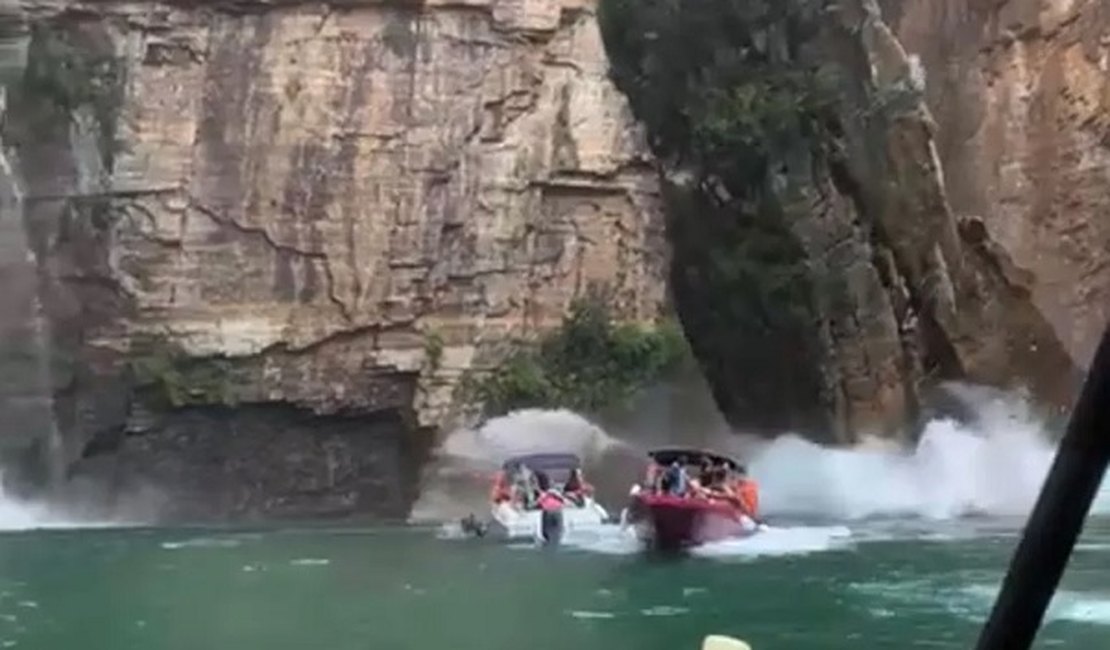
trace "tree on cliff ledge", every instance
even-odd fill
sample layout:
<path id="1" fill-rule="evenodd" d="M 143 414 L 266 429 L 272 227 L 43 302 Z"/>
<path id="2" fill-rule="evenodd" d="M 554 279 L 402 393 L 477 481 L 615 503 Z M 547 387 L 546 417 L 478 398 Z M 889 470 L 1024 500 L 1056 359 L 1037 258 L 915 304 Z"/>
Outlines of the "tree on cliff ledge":
<path id="1" fill-rule="evenodd" d="M 573 302 L 560 327 L 535 341 L 521 343 L 503 362 L 482 378 L 469 378 L 464 383 L 466 398 L 483 404 L 483 414 L 489 418 L 522 408 L 565 408 L 584 413 L 594 413 L 606 408 L 623 404 L 639 391 L 664 378 L 687 356 L 686 343 L 677 327 L 667 323 L 652 327 L 633 324 L 614 324 L 605 296 L 591 294 Z"/>

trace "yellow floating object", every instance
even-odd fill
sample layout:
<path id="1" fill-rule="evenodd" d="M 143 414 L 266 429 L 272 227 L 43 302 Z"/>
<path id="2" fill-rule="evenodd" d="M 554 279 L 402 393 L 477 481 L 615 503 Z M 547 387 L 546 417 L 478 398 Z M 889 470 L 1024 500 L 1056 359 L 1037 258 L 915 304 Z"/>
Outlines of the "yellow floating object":
<path id="1" fill-rule="evenodd" d="M 751 646 L 747 643 L 741 640 L 732 637 L 721 635 L 710 635 L 704 638 L 701 650 L 752 650 Z"/>

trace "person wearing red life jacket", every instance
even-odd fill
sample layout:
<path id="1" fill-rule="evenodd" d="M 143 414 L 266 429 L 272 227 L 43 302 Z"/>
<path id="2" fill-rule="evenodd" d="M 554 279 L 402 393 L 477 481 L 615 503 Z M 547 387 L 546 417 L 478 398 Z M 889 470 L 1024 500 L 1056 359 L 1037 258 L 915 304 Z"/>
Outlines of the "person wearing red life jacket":
<path id="1" fill-rule="evenodd" d="M 574 468 L 571 473 L 563 488 L 563 495 L 570 501 L 576 505 L 581 506 L 585 505 L 585 499 L 593 495 L 593 487 L 584 478 L 581 468 Z"/>
<path id="2" fill-rule="evenodd" d="M 499 470 L 495 475 L 490 494 L 491 503 L 498 504 L 512 500 L 512 490 L 505 472 Z"/>
<path id="3" fill-rule="evenodd" d="M 551 489 L 550 479 L 546 473 L 541 471 L 536 473 L 536 477 L 539 489 L 539 496 L 537 500 L 537 504 L 541 510 L 548 512 L 560 510 L 564 507 L 566 502 L 565 498 L 556 491 Z"/>

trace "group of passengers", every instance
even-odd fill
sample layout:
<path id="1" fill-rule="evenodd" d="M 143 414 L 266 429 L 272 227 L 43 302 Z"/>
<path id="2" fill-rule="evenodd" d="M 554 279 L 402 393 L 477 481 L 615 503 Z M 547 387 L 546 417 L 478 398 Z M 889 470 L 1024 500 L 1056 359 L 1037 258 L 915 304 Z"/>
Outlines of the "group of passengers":
<path id="1" fill-rule="evenodd" d="M 708 458 L 702 458 L 696 478 L 691 476 L 687 469 L 687 458 L 674 459 L 667 467 L 653 462 L 649 467 L 647 486 L 653 493 L 688 498 L 718 499 L 737 503 L 748 515 L 755 517 L 758 506 L 757 488 L 754 481 L 748 477 L 744 467 L 734 467 L 732 463 L 726 459 L 720 459 L 715 462 Z"/>
<path id="2" fill-rule="evenodd" d="M 505 472 L 499 473 L 494 485 L 493 498 L 495 502 L 508 501 L 526 510 L 530 510 L 539 507 L 546 510 L 568 504 L 584 506 L 586 497 L 593 493 L 593 487 L 586 482 L 580 468 L 573 468 L 565 482 L 560 486 L 554 485 L 549 475 L 544 470 L 534 470 L 525 463 L 518 463 Z"/>

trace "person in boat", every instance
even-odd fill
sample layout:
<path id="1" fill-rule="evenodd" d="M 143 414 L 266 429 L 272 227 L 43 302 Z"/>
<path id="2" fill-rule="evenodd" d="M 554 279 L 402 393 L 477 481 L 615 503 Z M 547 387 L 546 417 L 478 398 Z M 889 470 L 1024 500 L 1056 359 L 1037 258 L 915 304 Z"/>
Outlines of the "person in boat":
<path id="1" fill-rule="evenodd" d="M 741 508 L 745 514 L 754 521 L 759 522 L 759 501 L 758 486 L 755 480 L 748 475 L 746 468 L 741 467 L 737 469 L 736 492 Z"/>
<path id="2" fill-rule="evenodd" d="M 714 477 L 712 463 L 706 458 L 702 458 L 699 467 L 698 476 L 690 478 L 689 485 L 689 495 L 693 497 L 704 498 L 708 497 L 708 490 L 713 483 Z"/>
<path id="3" fill-rule="evenodd" d="M 730 500 L 735 500 L 737 496 L 735 488 L 734 473 L 732 464 L 728 461 L 724 459 L 721 463 L 717 471 L 717 489 L 722 498 Z"/>
<path id="4" fill-rule="evenodd" d="M 700 465 L 699 475 L 697 479 L 690 482 L 693 484 L 695 495 L 701 497 L 709 497 L 720 481 L 719 469 L 710 458 L 703 458 Z"/>
<path id="5" fill-rule="evenodd" d="M 536 474 L 528 467 L 526 463 L 519 463 L 515 468 L 513 478 L 513 500 L 517 503 L 524 509 L 532 509 L 535 504 L 537 496 Z"/>
<path id="6" fill-rule="evenodd" d="M 666 470 L 663 477 L 663 491 L 669 495 L 686 497 L 689 485 L 689 477 L 685 468 L 686 459 L 684 458 L 674 460 Z"/>
<path id="7" fill-rule="evenodd" d="M 496 473 L 490 495 L 491 503 L 498 504 L 512 500 L 512 487 L 506 472 L 502 470 Z"/>
<path id="8" fill-rule="evenodd" d="M 727 501 L 736 503 L 738 498 L 733 485 L 731 463 L 725 459 L 715 463 L 710 463 L 709 468 L 703 473 L 706 477 L 703 484 L 699 482 L 699 491 L 698 495 L 704 498 Z"/>
<path id="9" fill-rule="evenodd" d="M 571 473 L 563 488 L 563 495 L 569 501 L 580 507 L 585 504 L 585 498 L 593 494 L 593 489 L 591 485 L 585 481 L 581 468 L 574 468 Z"/>
<path id="10" fill-rule="evenodd" d="M 541 510 L 547 511 L 560 510 L 566 503 L 566 499 L 556 490 L 552 489 L 550 478 L 544 471 L 538 471 L 535 475 L 538 491 L 536 503 Z"/>
<path id="11" fill-rule="evenodd" d="M 660 464 L 652 460 L 648 466 L 646 484 L 646 488 L 653 494 L 662 494 L 664 491 L 665 468 Z"/>

